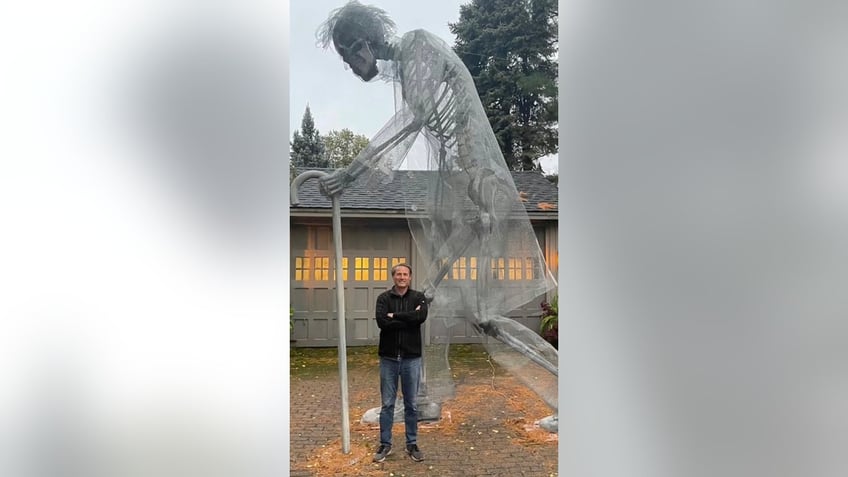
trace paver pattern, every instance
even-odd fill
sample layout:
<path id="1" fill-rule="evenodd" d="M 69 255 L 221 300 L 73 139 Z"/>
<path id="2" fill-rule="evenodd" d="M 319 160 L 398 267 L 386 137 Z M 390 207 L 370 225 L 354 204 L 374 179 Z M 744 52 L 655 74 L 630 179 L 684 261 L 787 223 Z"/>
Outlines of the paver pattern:
<path id="1" fill-rule="evenodd" d="M 419 463 L 412 461 L 404 452 L 402 422 L 394 427 L 395 452 L 382 463 L 376 464 L 370 460 L 378 445 L 378 426 L 359 422 L 365 411 L 379 404 L 378 362 L 375 347 L 348 348 L 348 366 L 351 433 L 351 453 L 342 454 L 341 437 L 341 403 L 336 348 L 292 348 L 291 353 L 291 396 L 290 461 L 292 477 L 341 477 L 364 476 L 409 477 L 425 476 L 516 477 L 549 477 L 557 475 L 557 436 L 533 426 L 535 421 L 552 413 L 540 399 L 490 360 L 481 345 L 455 345 L 451 353 L 451 369 L 457 384 L 456 397 L 443 404 L 441 421 L 419 425 L 419 446 L 425 454 L 425 460 Z"/>

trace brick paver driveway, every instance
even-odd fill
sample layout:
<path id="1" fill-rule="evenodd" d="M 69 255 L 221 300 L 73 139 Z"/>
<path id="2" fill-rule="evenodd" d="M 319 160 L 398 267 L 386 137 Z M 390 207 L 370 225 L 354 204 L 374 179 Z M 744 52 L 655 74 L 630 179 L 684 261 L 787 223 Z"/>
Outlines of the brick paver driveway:
<path id="1" fill-rule="evenodd" d="M 428 476 L 514 477 L 519 476 L 549 477 L 557 475 L 557 437 L 533 426 L 535 421 L 552 413 L 538 397 L 490 361 L 484 347 L 477 345 L 456 345 L 451 347 L 451 369 L 457 384 L 455 398 L 444 403 L 441 422 L 420 424 L 419 444 L 425 455 L 424 462 L 414 463 L 403 451 L 403 424 L 395 424 L 395 452 L 382 464 L 371 463 L 371 457 L 378 444 L 378 427 L 359 423 L 365 410 L 379 405 L 378 364 L 375 347 L 348 348 L 348 363 L 351 433 L 351 454 L 343 455 L 341 449 L 341 408 L 336 348 L 309 349 L 293 348 L 291 352 L 291 475 L 295 477 L 354 476 L 374 476 L 405 477 Z"/>

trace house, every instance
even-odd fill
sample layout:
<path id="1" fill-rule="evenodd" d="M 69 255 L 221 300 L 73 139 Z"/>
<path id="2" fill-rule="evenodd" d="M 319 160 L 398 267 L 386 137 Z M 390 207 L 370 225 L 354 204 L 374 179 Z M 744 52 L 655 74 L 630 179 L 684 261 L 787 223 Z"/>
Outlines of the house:
<path id="1" fill-rule="evenodd" d="M 399 262 L 409 263 L 415 272 L 426 269 L 418 255 L 407 221 L 407 216 L 400 190 L 408 194 L 426 194 L 427 178 L 421 175 L 437 173 L 426 171 L 400 171 L 393 175 L 392 181 L 378 191 L 368 189 L 358 181 L 341 195 L 340 204 L 342 219 L 343 272 L 345 282 L 346 334 L 348 345 L 372 345 L 377 343 L 379 332 L 374 319 L 375 298 L 392 285 L 389 269 Z M 291 302 L 294 310 L 292 338 L 295 346 L 309 347 L 336 346 L 338 331 L 335 307 L 335 284 L 331 201 L 320 192 L 317 180 L 309 179 L 298 190 L 299 205 L 290 208 L 291 246 Z M 513 179 L 551 272 L 557 277 L 557 236 L 558 188 L 538 172 L 512 172 Z M 466 343 L 481 342 L 480 338 L 469 325 L 446 328 L 436 320 L 428 320 L 425 325 L 425 342 L 430 343 Z M 534 330 L 539 328 L 542 300 L 553 298 L 541 296 L 509 315 Z M 425 273 L 413 273 L 412 288 L 421 289 Z M 449 273 L 448 279 L 468 278 L 454 270 Z"/>

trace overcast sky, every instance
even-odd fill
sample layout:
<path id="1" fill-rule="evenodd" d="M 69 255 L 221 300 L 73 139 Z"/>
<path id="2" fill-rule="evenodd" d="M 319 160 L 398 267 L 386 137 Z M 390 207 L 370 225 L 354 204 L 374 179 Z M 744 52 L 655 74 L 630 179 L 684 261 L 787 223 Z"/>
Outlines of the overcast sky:
<path id="1" fill-rule="evenodd" d="M 292 132 L 300 127 L 305 107 L 309 105 L 317 128 L 323 134 L 331 130 L 346 128 L 370 138 L 378 132 L 394 113 L 394 101 L 391 84 L 379 81 L 364 83 L 345 67 L 339 56 L 333 50 L 324 50 L 316 46 L 316 31 L 332 10 L 345 4 L 347 0 L 293 0 L 290 5 L 290 127 Z M 458 20 L 460 7 L 470 0 L 436 0 L 424 2 L 412 2 L 400 0 L 365 0 L 361 3 L 377 5 L 384 9 L 395 22 L 399 34 L 421 27 L 441 37 L 452 46 L 455 40 L 447 25 Z M 557 171 L 556 160 L 544 160 L 543 165 L 546 172 Z"/>

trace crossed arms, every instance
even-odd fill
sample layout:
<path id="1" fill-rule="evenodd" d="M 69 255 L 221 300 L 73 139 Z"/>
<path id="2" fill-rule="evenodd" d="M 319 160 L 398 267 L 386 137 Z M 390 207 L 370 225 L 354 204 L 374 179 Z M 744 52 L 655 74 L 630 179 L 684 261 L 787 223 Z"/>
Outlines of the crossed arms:
<path id="1" fill-rule="evenodd" d="M 375 311 L 376 320 L 379 328 L 385 330 L 411 328 L 417 328 L 426 320 L 428 312 L 426 300 L 422 293 L 416 292 L 416 295 L 412 297 L 415 301 L 417 307 L 412 311 L 389 311 L 389 299 L 388 295 L 380 295 L 377 300 Z"/>

